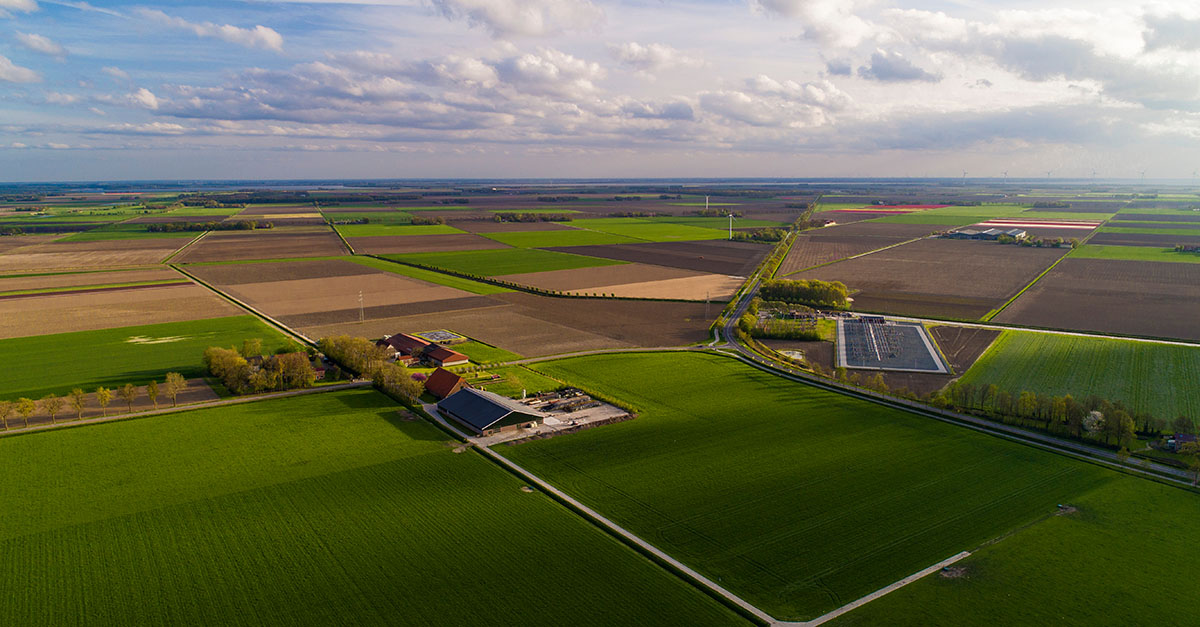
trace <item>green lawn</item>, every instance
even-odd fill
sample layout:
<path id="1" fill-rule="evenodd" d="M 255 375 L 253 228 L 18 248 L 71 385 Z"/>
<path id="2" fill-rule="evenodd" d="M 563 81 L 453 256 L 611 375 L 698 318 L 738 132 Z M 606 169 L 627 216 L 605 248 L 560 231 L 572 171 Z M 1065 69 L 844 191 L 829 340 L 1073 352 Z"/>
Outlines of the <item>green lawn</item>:
<path id="1" fill-rule="evenodd" d="M 522 248 L 510 248 L 470 251 L 416 253 L 397 255 L 382 255 L 387 258 L 438 267 L 479 276 L 492 276 L 621 264 L 626 262 L 557 252 Z"/>
<path id="2" fill-rule="evenodd" d="M 403 422 L 391 401 L 368 389 L 261 402 L 0 439 L 0 493 L 7 514 L 0 519 L 0 623 L 7 625 L 107 624 L 271 625 L 466 624 L 552 625 L 745 624 L 730 611 L 540 494 L 521 491 L 522 482 L 473 452 L 454 453 L 452 441 L 425 421 Z M 566 585 L 585 594 L 547 594 Z"/>
<path id="3" fill-rule="evenodd" d="M 832 621 L 829 626 L 915 626 L 992 627 L 998 625 L 1188 625 L 1196 621 L 1181 613 L 1180 600 L 1193 598 L 1197 583 L 1190 566 L 1200 561 L 1200 544 L 1193 540 L 1194 521 L 1200 519 L 1200 497 L 1193 493 L 1132 478 L 1124 478 L 1068 501 L 1078 513 L 1051 517 L 996 544 L 983 548 L 957 565 L 965 569 L 964 577 L 948 579 L 934 574 Z"/>
<path id="4" fill-rule="evenodd" d="M 454 350 L 465 355 L 474 363 L 495 363 L 521 359 L 521 355 L 478 341 L 473 340 L 450 346 Z"/>
<path id="5" fill-rule="evenodd" d="M 507 366 L 487 369 L 487 373 L 497 375 L 501 377 L 499 381 L 483 384 L 471 383 L 477 387 L 499 394 L 513 398 L 521 398 L 523 393 L 530 395 L 555 390 L 565 386 L 562 383 L 523 366 Z M 467 375 L 470 380 L 473 375 Z"/>
<path id="6" fill-rule="evenodd" d="M 1200 416 L 1200 389 L 1194 383 L 1200 379 L 1200 347 L 1175 346 L 1116 339 L 1079 337 L 1020 331 L 1005 331 L 992 346 L 962 377 L 962 381 L 981 385 L 992 384 L 1015 393 L 1025 390 L 1054 395 L 1070 394 L 1080 399 L 1090 394 L 1124 402 L 1136 411 L 1145 411 L 1169 421 L 1182 413 L 1193 417 Z"/>
<path id="7" fill-rule="evenodd" d="M 441 285 L 446 286 L 481 295 L 511 292 L 511 289 L 449 275 L 434 271 L 418 268 L 371 257 L 361 256 L 339 258 L 366 266 Z"/>
<path id="8" fill-rule="evenodd" d="M 728 237 L 727 231 L 684 224 L 670 223 L 634 218 L 602 218 L 574 220 L 569 224 L 575 228 L 587 229 L 654 242 L 723 239 Z"/>
<path id="9" fill-rule="evenodd" d="M 536 231 L 526 231 L 483 233 L 481 235 L 508 245 L 520 248 L 538 248 L 635 243 L 646 241 L 624 236 L 599 231 L 580 229 L 570 230 Z"/>
<path id="10" fill-rule="evenodd" d="M 81 241 L 97 241 L 135 239 L 166 238 L 194 238 L 200 235 L 200 231 L 152 232 L 147 230 L 148 224 L 126 223 L 103 226 L 83 232 L 73 234 L 59 240 L 64 242 Z"/>
<path id="11" fill-rule="evenodd" d="M 91 390 L 100 385 L 112 388 L 128 383 L 144 384 L 153 379 L 161 380 L 166 372 L 176 371 L 188 378 L 202 376 L 201 352 L 209 346 L 241 346 L 243 339 L 256 337 L 263 339 L 264 351 L 271 352 L 290 343 L 285 337 L 251 315 L 224 318 L 124 327 L 93 331 L 83 331 L 0 340 L 0 352 L 12 366 L 0 382 L 0 400 L 12 400 L 24 395 L 36 399 L 48 393 L 64 394 L 76 386 Z"/>
<path id="12" fill-rule="evenodd" d="M 359 225 L 338 225 L 334 227 L 344 237 L 393 236 L 412 236 L 442 234 L 457 234 L 464 233 L 464 231 L 445 225 L 415 225 L 393 224 L 363 224 Z"/>
<path id="13" fill-rule="evenodd" d="M 726 357 L 679 353 L 606 355 L 540 363 L 533 367 L 568 383 L 602 392 L 639 408 L 638 419 L 558 438 L 498 450 L 780 619 L 813 618 L 959 552 L 970 549 L 1055 510 L 1054 506 L 1111 480 L 1115 475 L 1099 468 L 925 418 L 783 380 Z"/>
<path id="14" fill-rule="evenodd" d="M 1106 259 L 1171 262 L 1200 263 L 1200 253 L 1177 252 L 1172 248 L 1160 248 L 1136 246 L 1119 246 L 1086 244 L 1073 250 L 1068 256 L 1078 258 Z"/>
<path id="15" fill-rule="evenodd" d="M 1200 224 L 1193 228 L 1165 228 L 1133 227 L 1105 226 L 1100 228 L 1098 232 L 1133 234 L 1157 234 L 1179 236 L 1200 236 Z"/>

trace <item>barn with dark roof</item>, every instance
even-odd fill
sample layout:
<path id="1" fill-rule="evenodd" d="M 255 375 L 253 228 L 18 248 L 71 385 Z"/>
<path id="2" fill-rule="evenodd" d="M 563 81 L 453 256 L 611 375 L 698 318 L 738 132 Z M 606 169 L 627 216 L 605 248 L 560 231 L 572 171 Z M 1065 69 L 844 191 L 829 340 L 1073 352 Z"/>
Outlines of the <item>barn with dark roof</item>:
<path id="1" fill-rule="evenodd" d="M 459 423 L 477 435 L 487 435 L 538 425 L 544 417 L 534 410 L 511 399 L 487 391 L 470 388 L 464 388 L 440 401 L 437 406 L 439 412 Z"/>

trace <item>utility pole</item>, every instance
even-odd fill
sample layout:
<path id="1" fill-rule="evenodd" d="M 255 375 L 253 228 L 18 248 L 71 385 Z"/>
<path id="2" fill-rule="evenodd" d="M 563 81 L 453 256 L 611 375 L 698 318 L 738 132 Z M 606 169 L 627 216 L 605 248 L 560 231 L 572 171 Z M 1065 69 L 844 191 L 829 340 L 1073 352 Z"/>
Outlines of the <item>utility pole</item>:
<path id="1" fill-rule="evenodd" d="M 365 317 L 363 295 L 361 289 L 358 294 L 358 299 L 360 311 L 360 323 L 365 322 Z"/>

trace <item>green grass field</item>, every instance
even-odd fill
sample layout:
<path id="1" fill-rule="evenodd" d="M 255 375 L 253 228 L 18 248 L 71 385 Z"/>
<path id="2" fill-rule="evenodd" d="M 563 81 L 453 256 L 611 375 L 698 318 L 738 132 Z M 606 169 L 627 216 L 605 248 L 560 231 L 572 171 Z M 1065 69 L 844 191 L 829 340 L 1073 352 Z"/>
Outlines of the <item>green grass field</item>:
<path id="1" fill-rule="evenodd" d="M 189 207 L 185 206 L 171 211 L 167 215 L 174 216 L 204 216 L 221 217 L 234 215 L 244 210 L 239 207 L 219 208 L 221 207 Z"/>
<path id="2" fill-rule="evenodd" d="M 202 232 L 181 231 L 177 232 L 151 232 L 147 230 L 148 224 L 123 223 L 103 226 L 86 231 L 73 234 L 63 238 L 59 241 L 69 242 L 139 239 L 175 238 L 188 239 L 198 237 Z"/>
<path id="3" fill-rule="evenodd" d="M 1092 394 L 1113 400 L 1121 400 L 1136 411 L 1145 411 L 1169 421 L 1182 413 L 1193 417 L 1200 416 L 1200 390 L 1193 383 L 1200 379 L 1200 347 L 1175 346 L 1116 339 L 1076 337 L 1044 333 L 1005 331 L 992 346 L 962 377 L 962 381 L 980 385 L 993 384 L 1011 392 L 1029 391 L 1057 395 L 1070 394 L 1078 399 Z"/>
<path id="4" fill-rule="evenodd" d="M 664 217 L 647 218 L 646 221 L 654 223 L 669 223 L 720 230 L 725 230 L 727 236 L 728 218 L 716 217 Z M 748 218 L 734 218 L 734 229 L 746 228 L 785 227 L 791 225 L 790 221 L 767 220 Z"/>
<path id="5" fill-rule="evenodd" d="M 1200 253 L 1178 252 L 1171 248 L 1160 248 L 1136 246 L 1119 246 L 1086 244 L 1073 250 L 1068 256 L 1076 258 L 1108 259 L 1193 263 L 1200 263 Z"/>
<path id="6" fill-rule="evenodd" d="M 508 366 L 488 369 L 485 373 L 501 376 L 500 380 L 495 382 L 477 383 L 471 378 L 475 375 L 466 375 L 473 385 L 482 389 L 513 398 L 521 398 L 523 393 L 533 395 L 539 392 L 553 391 L 565 386 L 561 383 L 523 366 Z"/>
<path id="7" fill-rule="evenodd" d="M 1152 234 L 1182 236 L 1196 236 L 1200 235 L 1200 224 L 1193 228 L 1167 228 L 1135 227 L 1105 226 L 1098 229 L 1098 232 L 1133 234 Z"/>
<path id="8" fill-rule="evenodd" d="M 728 232 L 686 224 L 660 222 L 634 218 L 601 218 L 576 220 L 569 223 L 574 227 L 655 242 L 723 239 L 728 237 Z"/>
<path id="9" fill-rule="evenodd" d="M 334 227 L 343 237 L 394 236 L 412 236 L 442 234 L 459 234 L 465 232 L 450 226 L 442 225 L 367 224 L 359 225 L 338 225 Z"/>
<path id="10" fill-rule="evenodd" d="M 557 252 L 522 248 L 510 248 L 470 251 L 418 253 L 398 255 L 382 255 L 382 257 L 437 267 L 480 276 L 493 276 L 622 264 L 626 262 Z"/>
<path id="11" fill-rule="evenodd" d="M 165 372 L 176 371 L 189 378 L 202 376 L 201 352 L 209 346 L 241 346 L 243 339 L 256 337 L 262 339 L 265 353 L 289 344 L 285 337 L 251 315 L 222 318 L 115 328 L 6 339 L 0 339 L 0 352 L 12 366 L 0 383 L 0 400 L 11 400 L 24 396 L 36 399 L 48 393 L 63 394 L 78 386 L 90 391 L 101 385 L 112 388 L 128 383 L 143 385 L 152 379 L 162 380 Z"/>
<path id="12" fill-rule="evenodd" d="M 1195 493 L 1131 478 L 1124 478 L 1068 501 L 1078 513 L 1050 517 L 992 546 L 985 547 L 957 565 L 966 571 L 961 578 L 948 578 L 932 575 L 872 602 L 828 624 L 833 627 L 889 625 L 900 626 L 1093 625 L 1187 625 L 1195 621 L 1180 614 L 1179 599 L 1191 598 L 1196 585 L 1189 566 L 1200 560 L 1200 545 L 1190 538 L 1193 521 L 1200 519 L 1200 498 Z"/>
<path id="13" fill-rule="evenodd" d="M 606 355 L 540 363 L 535 368 L 571 384 L 600 391 L 639 408 L 638 419 L 561 437 L 503 448 L 499 451 L 780 619 L 814 618 L 961 551 L 968 550 L 1055 510 L 1055 506 L 1114 478 L 1112 472 L 907 413 L 779 379 L 726 357 L 678 353 Z"/>
<path id="14" fill-rule="evenodd" d="M 521 355 L 478 341 L 473 340 L 450 346 L 454 350 L 465 355 L 474 363 L 491 363 L 502 362 L 520 359 Z"/>
<path id="15" fill-rule="evenodd" d="M 361 256 L 353 256 L 340 258 L 362 265 L 397 274 L 481 295 L 511 292 L 511 289 L 449 275 L 434 271 L 405 265 L 371 257 Z"/>
<path id="16" fill-rule="evenodd" d="M 0 623 L 7 625 L 131 624 L 254 625 L 476 624 L 549 625 L 746 624 L 710 598 L 654 565 L 541 494 L 521 491 L 523 483 L 473 452 L 455 453 L 448 437 L 427 423 L 401 421 L 395 404 L 372 390 L 357 390 L 270 401 L 0 439 L 0 490 L 8 514 L 0 519 L 0 596 Z M 547 594 L 565 585 L 584 594 Z"/>
<path id="17" fill-rule="evenodd" d="M 508 245 L 520 248 L 539 248 L 629 243 L 636 243 L 645 241 L 615 234 L 583 229 L 571 230 L 535 231 L 526 231 L 483 233 L 481 235 Z"/>
<path id="18" fill-rule="evenodd" d="M 321 213 L 328 219 L 336 221 L 347 221 L 365 218 L 369 220 L 368 224 L 373 225 L 380 225 L 384 224 L 397 225 L 411 224 L 412 220 L 412 216 L 407 213 L 399 211 L 346 212 L 334 212 L 326 210 Z"/>

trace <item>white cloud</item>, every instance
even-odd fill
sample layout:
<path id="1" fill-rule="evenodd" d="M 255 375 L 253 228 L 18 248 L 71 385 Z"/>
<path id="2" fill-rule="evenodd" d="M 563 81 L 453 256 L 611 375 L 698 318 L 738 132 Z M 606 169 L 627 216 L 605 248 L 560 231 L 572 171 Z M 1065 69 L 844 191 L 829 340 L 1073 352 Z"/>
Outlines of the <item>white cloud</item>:
<path id="1" fill-rule="evenodd" d="M 143 8 L 136 10 L 137 14 L 145 18 L 170 27 L 189 30 L 200 37 L 211 37 L 247 47 L 258 47 L 278 51 L 282 50 L 283 38 L 278 32 L 268 27 L 257 25 L 252 28 L 243 28 L 227 24 L 222 25 L 209 22 L 196 23 L 180 18 L 170 16 L 159 10 Z"/>
<path id="2" fill-rule="evenodd" d="M 0 0 L 0 18 L 11 17 L 12 12 L 19 12 L 28 13 L 38 10 L 38 3 L 34 0 Z"/>
<path id="3" fill-rule="evenodd" d="M 869 65 L 860 67 L 858 71 L 859 76 L 871 80 L 886 82 L 907 82 L 911 81 L 934 82 L 939 82 L 942 77 L 921 68 L 898 52 L 890 52 L 883 50 L 877 50 L 871 55 Z"/>
<path id="4" fill-rule="evenodd" d="M 61 45 L 42 35 L 31 33 L 15 32 L 15 39 L 24 47 L 32 51 L 61 58 L 66 56 L 66 51 Z"/>
<path id="5" fill-rule="evenodd" d="M 548 94 L 573 98 L 589 95 L 598 90 L 593 81 L 604 77 L 605 72 L 598 63 L 585 61 L 557 50 L 543 48 L 534 53 L 529 53 L 508 59 L 498 64 L 497 69 L 502 79 L 525 93 Z"/>
<path id="6" fill-rule="evenodd" d="M 604 22 L 604 12 L 588 0 L 430 0 L 437 11 L 449 19 L 461 19 L 471 24 L 485 29 L 495 37 L 505 39 L 522 36 L 543 36 L 569 31 L 589 30 Z"/>
<path id="7" fill-rule="evenodd" d="M 159 108 L 159 100 L 152 92 L 145 88 L 140 88 L 129 95 L 129 101 L 137 105 L 148 109 L 155 110 Z"/>
<path id="8" fill-rule="evenodd" d="M 878 30 L 876 26 L 860 17 L 857 13 L 862 7 L 870 4 L 870 0 L 750 0 L 753 6 L 767 13 L 795 19 L 802 25 L 804 37 L 822 44 L 838 48 L 852 48 L 878 34 Z"/>
<path id="9" fill-rule="evenodd" d="M 79 101 L 79 96 L 72 94 L 68 94 L 57 92 L 47 92 L 45 95 L 45 101 L 50 104 L 65 105 L 73 104 Z"/>
<path id="10" fill-rule="evenodd" d="M 38 82 L 42 79 L 39 74 L 31 69 L 16 65 L 6 57 L 0 55 L 0 81 L 4 81 L 18 83 L 25 83 Z"/>
<path id="11" fill-rule="evenodd" d="M 652 43 L 644 45 L 636 42 L 628 42 L 619 44 L 610 44 L 608 48 L 611 55 L 621 64 L 646 75 L 651 75 L 655 72 L 680 67 L 699 67 L 705 64 L 699 58 L 693 58 L 670 46 L 657 43 Z"/>
<path id="12" fill-rule="evenodd" d="M 129 74 L 117 67 L 113 66 L 107 66 L 100 69 L 103 73 L 118 79 L 127 80 L 130 78 Z"/>

